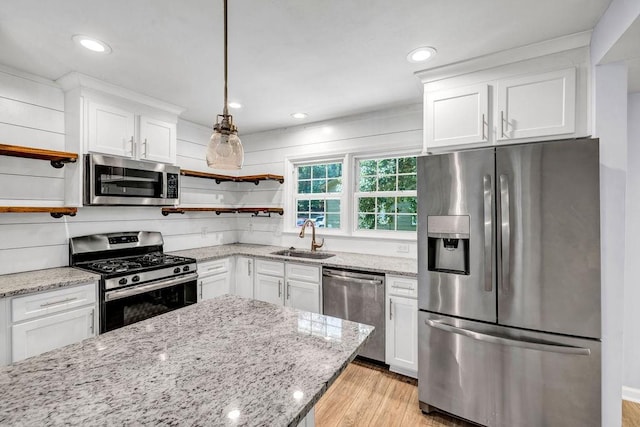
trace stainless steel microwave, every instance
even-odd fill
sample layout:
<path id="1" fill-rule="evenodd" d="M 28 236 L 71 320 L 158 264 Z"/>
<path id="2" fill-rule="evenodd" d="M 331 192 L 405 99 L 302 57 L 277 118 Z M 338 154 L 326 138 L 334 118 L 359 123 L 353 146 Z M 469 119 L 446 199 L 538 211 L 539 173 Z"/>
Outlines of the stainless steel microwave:
<path id="1" fill-rule="evenodd" d="M 179 201 L 179 186 L 180 168 L 172 165 L 127 159 L 103 155 L 87 154 L 85 158 L 84 205 L 125 205 L 148 206 L 166 206 L 177 205 Z"/>

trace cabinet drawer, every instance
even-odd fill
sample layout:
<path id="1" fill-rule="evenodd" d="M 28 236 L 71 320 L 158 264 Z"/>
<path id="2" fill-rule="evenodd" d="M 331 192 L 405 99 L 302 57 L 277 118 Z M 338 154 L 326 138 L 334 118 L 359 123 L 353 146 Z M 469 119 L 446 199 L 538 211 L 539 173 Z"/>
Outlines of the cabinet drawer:
<path id="1" fill-rule="evenodd" d="M 228 272 L 229 270 L 229 257 L 224 259 L 202 262 L 197 264 L 198 272 L 199 276 L 201 277 L 223 273 Z"/>
<path id="2" fill-rule="evenodd" d="M 84 285 L 35 294 L 13 298 L 12 301 L 12 321 L 17 322 L 41 316 L 61 312 L 73 308 L 96 303 L 97 283 L 90 283 Z"/>
<path id="3" fill-rule="evenodd" d="M 280 277 L 284 276 L 284 263 L 282 262 L 269 261 L 265 260 L 257 259 L 256 262 L 256 273 L 274 276 L 280 276 Z"/>
<path id="4" fill-rule="evenodd" d="M 387 288 L 387 294 L 390 295 L 403 296 L 413 298 L 417 298 L 417 279 L 407 277 L 397 276 L 392 276 L 388 275 L 386 278 Z"/>
<path id="5" fill-rule="evenodd" d="M 320 283 L 320 267 L 296 264 L 287 263 L 286 268 L 286 274 L 287 280 L 298 280 L 316 283 Z"/>

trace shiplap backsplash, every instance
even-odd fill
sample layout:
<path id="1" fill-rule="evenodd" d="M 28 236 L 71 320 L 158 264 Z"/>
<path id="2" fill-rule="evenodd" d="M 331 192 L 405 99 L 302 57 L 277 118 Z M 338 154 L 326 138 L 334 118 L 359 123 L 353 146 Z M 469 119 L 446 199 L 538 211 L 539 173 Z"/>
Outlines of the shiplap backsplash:
<path id="1" fill-rule="evenodd" d="M 234 214 L 192 213 L 162 217 L 160 207 L 81 207 L 76 217 L 51 218 L 48 214 L 0 214 L 0 274 L 68 265 L 68 238 L 80 235 L 108 232 L 146 230 L 159 231 L 163 234 L 167 251 L 237 242 L 237 223 Z M 64 93 L 55 83 L 6 68 L 0 68 L 0 143 L 65 151 L 64 130 Z M 55 169 L 46 161 L 0 156 L 0 206 L 64 206 L 64 169 Z M 238 197 L 235 183 L 216 184 L 212 181 L 186 177 L 181 183 L 181 201 L 187 206 L 236 206 Z M 207 171 L 203 155 L 211 132 L 208 128 L 179 120 L 177 129 L 178 147 L 178 162 L 182 168 Z"/>

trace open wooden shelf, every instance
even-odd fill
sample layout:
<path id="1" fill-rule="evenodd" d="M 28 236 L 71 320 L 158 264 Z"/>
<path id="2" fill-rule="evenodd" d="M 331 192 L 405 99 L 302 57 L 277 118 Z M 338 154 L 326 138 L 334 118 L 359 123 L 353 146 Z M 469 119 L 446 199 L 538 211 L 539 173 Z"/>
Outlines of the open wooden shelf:
<path id="1" fill-rule="evenodd" d="M 280 175 L 264 174 L 259 175 L 237 176 L 222 175 L 182 169 L 181 171 L 181 175 L 201 178 L 212 179 L 218 184 L 222 182 L 252 182 L 257 186 L 261 181 L 272 180 L 284 183 L 284 177 Z"/>
<path id="2" fill-rule="evenodd" d="M 0 155 L 43 160 L 49 160 L 51 164 L 54 168 L 62 168 L 65 163 L 72 163 L 77 162 L 78 154 L 74 153 L 42 149 L 28 147 L 0 144 Z"/>
<path id="3" fill-rule="evenodd" d="M 174 208 L 162 208 L 162 215 L 165 216 L 178 213 L 183 214 L 186 212 L 215 212 L 218 216 L 222 213 L 253 213 L 256 217 L 261 213 L 267 214 L 276 213 L 283 216 L 284 210 L 280 208 L 252 207 L 238 208 L 229 208 L 207 207 L 176 207 Z"/>
<path id="4" fill-rule="evenodd" d="M 49 213 L 52 217 L 56 218 L 60 218 L 64 215 L 75 216 L 77 212 L 77 208 L 65 207 L 26 207 L 4 206 L 0 206 L 0 213 Z"/>

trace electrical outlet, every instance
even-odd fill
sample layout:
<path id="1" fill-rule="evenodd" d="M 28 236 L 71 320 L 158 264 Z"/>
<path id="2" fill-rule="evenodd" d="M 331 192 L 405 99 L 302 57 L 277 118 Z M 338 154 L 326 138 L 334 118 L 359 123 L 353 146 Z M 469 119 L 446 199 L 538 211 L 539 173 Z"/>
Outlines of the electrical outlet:
<path id="1" fill-rule="evenodd" d="M 254 223 L 250 222 L 249 221 L 247 229 L 249 233 L 250 232 L 253 232 L 253 224 Z"/>
<path id="2" fill-rule="evenodd" d="M 400 253 L 408 253 L 409 251 L 409 245 L 407 244 L 399 244 L 397 247 L 397 252 Z"/>
<path id="3" fill-rule="evenodd" d="M 206 238 L 208 233 L 208 227 L 202 227 L 201 230 L 201 236 L 202 238 Z"/>

